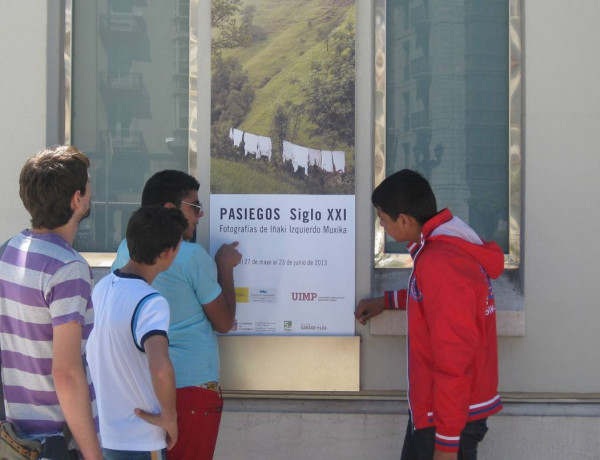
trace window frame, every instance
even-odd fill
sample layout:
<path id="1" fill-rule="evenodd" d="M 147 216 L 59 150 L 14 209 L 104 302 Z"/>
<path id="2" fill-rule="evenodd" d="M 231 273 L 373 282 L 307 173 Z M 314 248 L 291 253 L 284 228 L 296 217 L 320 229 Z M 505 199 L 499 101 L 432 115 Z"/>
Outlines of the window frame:
<path id="1" fill-rule="evenodd" d="M 509 252 L 503 256 L 505 269 L 519 269 L 521 260 L 522 172 L 522 75 L 522 29 L 521 25 L 522 11 L 522 0 L 508 0 L 509 16 L 509 59 L 509 92 L 509 114 L 508 173 L 509 195 L 508 199 L 509 221 Z M 379 185 L 386 177 L 386 22 L 387 0 L 374 0 L 374 73 L 374 139 L 373 162 L 374 186 Z M 412 268 L 412 261 L 409 254 L 390 253 L 385 251 L 385 233 L 375 213 L 374 226 L 374 268 Z"/>

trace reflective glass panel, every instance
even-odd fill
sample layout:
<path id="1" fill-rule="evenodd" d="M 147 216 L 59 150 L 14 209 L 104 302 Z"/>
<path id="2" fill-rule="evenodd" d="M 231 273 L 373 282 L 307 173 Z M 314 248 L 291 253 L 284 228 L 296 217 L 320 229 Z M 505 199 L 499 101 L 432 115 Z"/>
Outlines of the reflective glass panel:
<path id="1" fill-rule="evenodd" d="M 91 216 L 80 224 L 75 246 L 77 250 L 85 252 L 113 252 L 124 237 L 129 214 L 140 205 L 143 184 L 153 173 L 165 169 L 188 170 L 189 100 L 189 0 L 164 0 L 156 3 L 143 0 L 100 0 L 91 2 L 72 2 L 72 79 L 67 75 L 67 88 L 71 87 L 71 132 L 66 134 L 71 143 L 86 153 L 91 160 L 92 207 Z"/>
<path id="2" fill-rule="evenodd" d="M 449 207 L 454 214 L 467 222 L 486 240 L 495 240 L 507 253 L 509 244 L 509 93 L 509 0 L 462 0 L 458 1 L 410 0 L 386 1 L 386 176 L 404 168 L 419 170 L 430 182 L 438 200 L 438 209 Z M 395 242 L 386 237 L 385 253 L 405 252 L 404 244 Z"/>

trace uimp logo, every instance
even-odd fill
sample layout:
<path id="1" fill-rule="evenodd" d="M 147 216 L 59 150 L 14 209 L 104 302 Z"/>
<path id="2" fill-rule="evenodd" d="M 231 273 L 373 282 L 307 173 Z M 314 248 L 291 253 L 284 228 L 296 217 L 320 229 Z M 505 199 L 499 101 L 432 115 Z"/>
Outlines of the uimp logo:
<path id="1" fill-rule="evenodd" d="M 317 298 L 318 294 L 313 292 L 292 292 L 291 295 L 293 301 L 313 301 Z"/>

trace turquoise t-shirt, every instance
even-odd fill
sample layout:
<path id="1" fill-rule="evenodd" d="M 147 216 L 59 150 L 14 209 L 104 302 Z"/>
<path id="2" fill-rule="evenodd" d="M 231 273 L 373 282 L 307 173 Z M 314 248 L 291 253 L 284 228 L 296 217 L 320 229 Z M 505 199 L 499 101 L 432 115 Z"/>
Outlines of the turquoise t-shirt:
<path id="1" fill-rule="evenodd" d="M 160 273 L 151 285 L 167 299 L 170 307 L 169 346 L 169 354 L 174 367 L 177 388 L 196 386 L 209 381 L 219 381 L 219 358 L 217 337 L 209 320 L 206 316 L 202 306 L 215 300 L 221 292 L 221 288 L 217 281 L 216 263 L 199 244 L 182 242 L 178 254 L 170 268 L 165 272 Z M 116 259 L 112 266 L 113 271 L 124 266 L 129 261 L 129 254 L 126 242 L 124 239 L 119 246 Z"/>

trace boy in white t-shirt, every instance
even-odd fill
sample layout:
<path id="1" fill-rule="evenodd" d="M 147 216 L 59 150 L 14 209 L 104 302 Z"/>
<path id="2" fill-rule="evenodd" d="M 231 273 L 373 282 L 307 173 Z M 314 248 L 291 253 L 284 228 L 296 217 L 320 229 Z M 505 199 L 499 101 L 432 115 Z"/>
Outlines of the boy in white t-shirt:
<path id="1" fill-rule="evenodd" d="M 179 209 L 160 207 L 142 207 L 132 214 L 127 227 L 126 238 L 131 260 L 122 268 L 108 275 L 98 282 L 92 293 L 95 323 L 87 344 L 87 358 L 96 392 L 103 459 L 108 460 L 140 460 L 166 458 L 166 451 L 176 443 L 178 434 L 177 425 L 175 379 L 168 351 L 169 304 L 150 284 L 160 272 L 167 270 L 176 256 L 187 221 Z"/>

